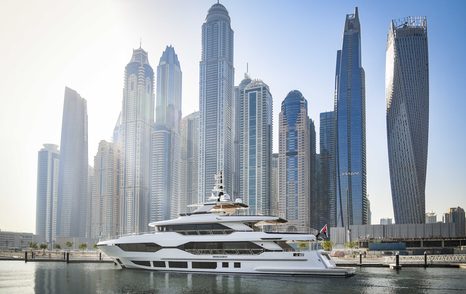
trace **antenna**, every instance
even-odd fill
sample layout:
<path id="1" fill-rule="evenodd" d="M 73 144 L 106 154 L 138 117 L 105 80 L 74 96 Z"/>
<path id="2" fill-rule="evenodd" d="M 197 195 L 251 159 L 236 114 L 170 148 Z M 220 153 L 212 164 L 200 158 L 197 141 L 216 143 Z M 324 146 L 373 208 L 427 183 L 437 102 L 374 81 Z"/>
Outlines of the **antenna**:
<path id="1" fill-rule="evenodd" d="M 249 73 L 248 68 L 248 61 L 246 64 L 246 73 L 248 74 Z"/>
<path id="2" fill-rule="evenodd" d="M 142 37 L 140 37 L 140 45 L 139 49 L 143 48 L 142 47 Z"/>

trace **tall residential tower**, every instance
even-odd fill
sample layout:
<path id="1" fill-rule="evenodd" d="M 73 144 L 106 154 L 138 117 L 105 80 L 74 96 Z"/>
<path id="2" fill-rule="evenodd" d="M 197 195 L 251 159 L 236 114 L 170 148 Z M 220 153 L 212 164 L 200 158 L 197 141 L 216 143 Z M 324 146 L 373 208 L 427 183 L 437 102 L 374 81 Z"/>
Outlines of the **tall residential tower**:
<path id="1" fill-rule="evenodd" d="M 89 202 L 88 191 L 88 129 L 87 102 L 75 91 L 66 87 L 65 92 L 61 135 L 58 194 L 57 221 L 57 236 L 62 237 L 86 237 L 87 229 L 88 206 Z"/>
<path id="2" fill-rule="evenodd" d="M 337 52 L 337 60 L 335 86 L 335 102 L 334 109 L 336 117 L 336 127 L 335 131 L 336 139 L 336 200 L 337 226 L 359 225 L 368 223 L 368 210 L 366 180 L 366 139 L 365 116 L 365 74 L 361 64 L 361 30 L 357 6 L 354 13 L 346 15 L 342 49 Z"/>
<path id="3" fill-rule="evenodd" d="M 141 48 L 134 50 L 130 61 L 125 68 L 125 77 L 123 93 L 123 99 L 118 138 L 121 159 L 120 164 L 120 234 L 142 232 L 148 230 L 149 214 L 150 170 L 150 147 L 154 118 L 154 94 L 153 90 L 154 80 L 154 74 L 148 60 L 148 53 Z"/>
<path id="4" fill-rule="evenodd" d="M 259 214 L 270 215 L 271 209 L 271 171 L 272 149 L 272 96 L 268 86 L 260 80 L 254 80 L 247 85 L 240 93 L 240 127 L 239 131 L 241 156 L 240 154 L 240 187 L 242 187 L 241 195 L 243 200 L 249 207 L 250 214 Z"/>
<path id="5" fill-rule="evenodd" d="M 44 144 L 43 148 L 38 153 L 37 191 L 36 210 L 36 232 L 39 242 L 44 242 L 51 243 L 56 240 L 57 218 L 58 188 L 59 155 L 58 146 L 53 144 Z"/>
<path id="6" fill-rule="evenodd" d="M 200 124 L 199 169 L 199 198 L 204 199 L 208 198 L 215 182 L 214 175 L 221 171 L 223 172 L 224 187 L 226 193 L 231 194 L 233 183 L 233 136 L 232 132 L 233 126 L 232 116 L 234 80 L 233 53 L 233 31 L 230 25 L 230 18 L 226 9 L 222 4 L 216 3 L 209 10 L 205 21 L 202 27 L 202 56 L 200 64 Z"/>
<path id="7" fill-rule="evenodd" d="M 281 104 L 281 111 L 279 115 L 279 191 L 278 195 L 279 199 L 279 216 L 288 220 L 289 225 L 288 230 L 295 231 L 309 232 L 310 224 L 310 195 L 311 191 L 310 186 L 310 175 L 311 171 L 310 164 L 310 125 L 307 108 L 307 101 L 299 91 L 295 90 L 290 92 Z"/>
<path id="8" fill-rule="evenodd" d="M 155 125 L 152 134 L 151 171 L 150 221 L 156 221 L 165 220 L 178 215 L 179 211 L 179 189 L 178 185 L 180 154 L 180 143 L 179 132 L 181 116 L 182 84 L 182 74 L 179 61 L 174 49 L 172 46 L 167 46 L 161 57 L 157 68 L 156 111 Z"/>
<path id="9" fill-rule="evenodd" d="M 392 21 L 389 29 L 386 54 L 386 91 L 387 113 L 387 134 L 391 189 L 395 220 L 396 224 L 413 223 L 425 223 L 425 192 L 428 146 L 429 110 L 429 75 L 427 29 L 427 21 L 425 17 L 408 17 L 400 20 Z"/>

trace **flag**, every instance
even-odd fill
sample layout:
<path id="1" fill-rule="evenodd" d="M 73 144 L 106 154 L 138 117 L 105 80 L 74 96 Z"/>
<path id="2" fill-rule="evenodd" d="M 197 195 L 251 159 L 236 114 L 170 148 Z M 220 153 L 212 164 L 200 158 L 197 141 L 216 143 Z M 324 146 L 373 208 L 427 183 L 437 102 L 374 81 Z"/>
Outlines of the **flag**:
<path id="1" fill-rule="evenodd" d="M 316 238 L 317 240 L 321 234 L 325 236 L 324 238 L 326 238 L 324 239 L 328 238 L 327 231 L 327 224 L 325 224 L 317 235 Z"/>

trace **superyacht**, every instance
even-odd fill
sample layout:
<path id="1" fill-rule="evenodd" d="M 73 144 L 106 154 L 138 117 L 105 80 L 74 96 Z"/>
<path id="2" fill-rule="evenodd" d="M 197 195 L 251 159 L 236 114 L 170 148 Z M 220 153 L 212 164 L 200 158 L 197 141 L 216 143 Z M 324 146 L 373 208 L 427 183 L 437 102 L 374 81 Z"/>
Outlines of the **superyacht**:
<path id="1" fill-rule="evenodd" d="M 177 218 L 148 224 L 154 228 L 154 232 L 121 236 L 115 239 L 99 241 L 98 248 L 123 268 L 134 268 L 159 271 L 173 271 L 288 275 L 305 275 L 350 276 L 354 274 L 355 268 L 338 267 L 326 251 L 322 250 L 314 235 L 288 232 L 266 232 L 263 228 L 273 228 L 287 222 L 280 217 L 260 215 L 240 215 L 248 206 L 239 199 L 232 201 L 229 196 L 223 192 L 222 175 L 216 176 L 216 183 L 210 198 L 191 213 L 182 214 Z"/>

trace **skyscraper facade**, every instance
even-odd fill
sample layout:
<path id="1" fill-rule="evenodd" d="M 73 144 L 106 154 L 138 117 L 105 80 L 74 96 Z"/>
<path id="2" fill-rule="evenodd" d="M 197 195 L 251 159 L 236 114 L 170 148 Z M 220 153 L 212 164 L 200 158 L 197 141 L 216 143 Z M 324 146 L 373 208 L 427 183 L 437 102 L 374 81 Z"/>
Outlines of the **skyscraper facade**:
<path id="1" fill-rule="evenodd" d="M 233 54 L 233 31 L 230 25 L 230 18 L 226 9 L 222 4 L 216 3 L 209 10 L 205 21 L 202 27 L 202 56 L 200 64 L 200 127 L 199 182 L 199 196 L 203 199 L 208 198 L 215 182 L 214 175 L 220 171 L 223 173 L 225 193 L 232 194 L 233 168 L 233 132 L 232 110 L 234 79 Z"/>
<path id="2" fill-rule="evenodd" d="M 150 221 L 158 221 L 167 219 L 178 216 L 179 211 L 179 189 L 178 185 L 180 157 L 180 143 L 179 132 L 181 116 L 182 84 L 182 74 L 179 61 L 174 49 L 172 46 L 167 46 L 161 57 L 157 68 L 156 111 L 155 125 L 152 135 L 151 170 Z"/>
<path id="3" fill-rule="evenodd" d="M 309 135 L 310 145 L 309 158 L 310 174 L 309 172 L 310 182 L 309 186 L 310 188 L 310 208 L 309 206 L 310 214 L 310 227 L 315 229 L 319 229 L 323 227 L 326 223 L 325 214 L 325 204 L 320 196 L 321 196 L 318 192 L 317 178 L 318 176 L 318 159 L 316 151 L 316 134 L 314 121 L 310 117 L 309 122 Z"/>
<path id="4" fill-rule="evenodd" d="M 335 162 L 335 120 L 334 111 L 326 112 L 320 113 L 320 152 L 319 189 L 320 197 L 323 203 L 326 204 L 328 211 L 324 213 L 330 226 L 335 228 L 336 224 L 336 185 Z"/>
<path id="5" fill-rule="evenodd" d="M 270 195 L 271 191 L 271 168 L 272 146 L 272 96 L 268 86 L 260 80 L 254 80 L 248 84 L 240 94 L 240 149 L 242 153 L 240 157 L 240 186 L 242 187 L 241 194 L 244 203 L 248 204 L 250 213 L 255 214 L 264 214 L 269 215 L 271 207 Z"/>
<path id="6" fill-rule="evenodd" d="M 243 198 L 242 191 L 242 187 L 240 179 L 241 177 L 241 163 L 243 154 L 240 143 L 242 128 L 241 123 L 242 119 L 241 117 L 242 95 L 246 86 L 252 81 L 246 72 L 244 79 L 243 79 L 238 86 L 235 86 L 234 91 L 233 116 L 233 126 L 234 124 L 233 133 L 233 181 L 232 185 L 233 185 L 232 193 L 234 198 Z"/>
<path id="7" fill-rule="evenodd" d="M 279 215 L 279 161 L 279 155 L 278 153 L 274 153 L 272 154 L 271 165 L 271 170 L 272 168 L 271 175 L 271 215 L 275 215 L 273 216 Z"/>
<path id="8" fill-rule="evenodd" d="M 120 203 L 119 194 L 119 150 L 116 144 L 102 140 L 99 144 L 97 153 L 94 158 L 93 180 L 91 202 L 91 214 L 90 218 L 91 222 L 91 231 L 90 238 L 97 239 L 103 237 L 107 238 L 119 234 L 119 223 L 120 219 L 119 214 L 119 207 Z"/>
<path id="9" fill-rule="evenodd" d="M 386 84 L 387 120 L 387 135 L 391 188 L 395 220 L 396 224 L 413 223 L 425 223 L 425 192 L 428 146 L 429 108 L 429 76 L 427 30 L 427 21 L 425 17 L 408 17 L 400 20 L 392 20 L 388 35 L 386 55 Z"/>
<path id="10" fill-rule="evenodd" d="M 37 191 L 36 200 L 36 234 L 39 242 L 44 242 L 51 243 L 56 240 L 57 218 L 58 190 L 59 158 L 58 146 L 53 144 L 44 144 L 42 149 L 38 153 Z"/>
<path id="11" fill-rule="evenodd" d="M 180 213 L 184 213 L 189 212 L 188 205 L 201 203 L 201 200 L 198 195 L 198 170 L 199 148 L 199 112 L 194 112 L 183 118 L 181 122 L 180 134 L 181 142 L 181 158 L 179 182 L 180 191 L 179 204 Z"/>
<path id="12" fill-rule="evenodd" d="M 146 231 L 149 220 L 150 170 L 151 136 L 154 120 L 154 94 L 153 90 L 154 80 L 154 74 L 148 60 L 148 53 L 141 48 L 134 50 L 130 61 L 125 69 L 122 110 L 118 136 L 120 155 L 120 233 L 125 234 Z"/>
<path id="13" fill-rule="evenodd" d="M 309 232 L 310 226 L 310 139 L 309 120 L 307 108 L 307 101 L 299 91 L 295 90 L 290 92 L 281 104 L 281 111 L 279 115 L 279 216 L 288 220 L 289 225 L 288 230 L 293 231 L 305 231 Z"/>
<path id="14" fill-rule="evenodd" d="M 61 136 L 58 191 L 57 222 L 57 236 L 62 237 L 86 237 L 87 230 L 88 202 L 89 204 L 88 189 L 88 129 L 87 102 L 75 91 L 66 86 L 65 91 Z"/>
<path id="15" fill-rule="evenodd" d="M 337 226 L 368 224 L 368 210 L 366 180 L 366 142 L 365 119 L 365 74 L 361 64 L 361 30 L 357 6 L 354 13 L 346 15 L 342 49 L 337 52 L 337 59 L 335 89 L 335 105 L 334 109 L 336 117 L 336 182 Z"/>

